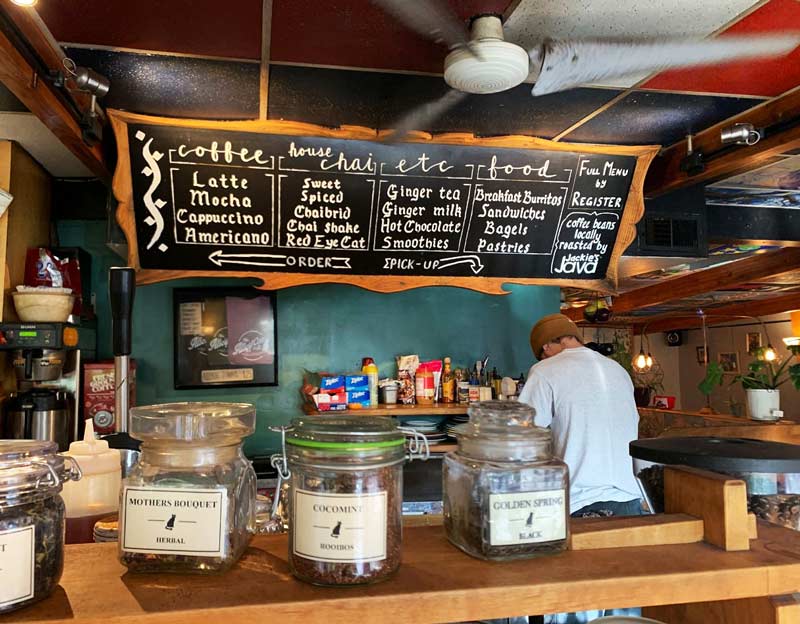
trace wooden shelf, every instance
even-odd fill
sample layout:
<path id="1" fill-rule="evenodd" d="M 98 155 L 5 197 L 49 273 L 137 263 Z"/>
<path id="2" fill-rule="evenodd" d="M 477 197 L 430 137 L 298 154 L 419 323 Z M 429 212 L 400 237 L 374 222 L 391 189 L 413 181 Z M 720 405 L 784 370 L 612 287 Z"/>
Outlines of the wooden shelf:
<path id="1" fill-rule="evenodd" d="M 568 551 L 555 556 L 503 563 L 481 561 L 467 556 L 449 543 L 441 526 L 406 527 L 403 540 L 403 563 L 394 578 L 376 585 L 341 588 L 316 587 L 293 579 L 287 563 L 288 536 L 256 536 L 240 563 L 223 576 L 128 574 L 117 558 L 117 544 L 67 545 L 64 572 L 59 587 L 51 597 L 26 609 L 0 616 L 0 622 L 36 622 L 51 624 L 204 624 L 215 621 L 251 623 L 269 620 L 313 624 L 351 624 L 356 621 L 385 624 L 450 622 L 602 608 L 640 606 L 738 599 L 791 593 L 800 590 L 800 534 L 759 522 L 759 537 L 748 551 L 729 552 L 702 542 L 669 545 Z M 592 526 L 604 528 L 616 519 L 603 519 Z M 743 619 L 736 622 L 764 622 L 768 620 Z"/>
<path id="2" fill-rule="evenodd" d="M 457 443 L 453 442 L 449 442 L 447 443 L 430 445 L 429 449 L 431 453 L 445 453 L 457 450 Z"/>
<path id="3" fill-rule="evenodd" d="M 438 403 L 431 405 L 424 405 L 382 404 L 374 408 L 366 408 L 354 410 L 347 410 L 336 412 L 322 412 L 317 410 L 311 404 L 305 403 L 302 410 L 308 415 L 337 414 L 343 414 L 361 416 L 422 416 L 429 415 L 433 416 L 462 415 L 467 414 L 468 405 L 460 404 L 446 404 Z"/>

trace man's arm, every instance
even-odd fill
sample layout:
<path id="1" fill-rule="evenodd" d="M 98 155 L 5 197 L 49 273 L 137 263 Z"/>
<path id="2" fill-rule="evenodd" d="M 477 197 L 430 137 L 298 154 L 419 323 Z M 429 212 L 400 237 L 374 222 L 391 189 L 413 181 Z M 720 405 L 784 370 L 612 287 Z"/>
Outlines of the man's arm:
<path id="1" fill-rule="evenodd" d="M 545 378 L 535 372 L 535 365 L 529 373 L 528 377 L 519 397 L 519 401 L 527 404 L 533 407 L 535 411 L 534 421 L 537 426 L 546 427 L 551 424 L 553 416 L 553 392 L 552 388 Z"/>

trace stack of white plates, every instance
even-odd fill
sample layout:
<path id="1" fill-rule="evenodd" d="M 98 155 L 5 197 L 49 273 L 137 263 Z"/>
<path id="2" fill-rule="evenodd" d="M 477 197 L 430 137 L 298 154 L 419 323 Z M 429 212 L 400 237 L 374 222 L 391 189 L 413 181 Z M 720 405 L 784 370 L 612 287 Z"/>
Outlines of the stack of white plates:
<path id="1" fill-rule="evenodd" d="M 440 430 L 440 425 L 441 417 L 434 417 L 429 419 L 421 418 L 414 418 L 403 421 L 402 426 L 424 436 L 427 440 L 429 445 L 444 442 L 447 438 L 447 434 Z"/>
<path id="2" fill-rule="evenodd" d="M 453 431 L 454 428 L 464 423 L 468 422 L 469 418 L 467 415 L 459 415 L 450 417 L 447 423 L 445 423 L 445 430 L 449 438 L 455 438 Z"/>

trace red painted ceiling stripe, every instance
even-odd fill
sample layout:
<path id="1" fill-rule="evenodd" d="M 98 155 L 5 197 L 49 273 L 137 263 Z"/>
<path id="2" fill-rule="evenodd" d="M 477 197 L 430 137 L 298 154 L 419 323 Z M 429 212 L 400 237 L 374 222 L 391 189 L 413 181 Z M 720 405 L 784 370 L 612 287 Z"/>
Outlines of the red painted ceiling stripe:
<path id="1" fill-rule="evenodd" d="M 261 21 L 262 0 L 238 0 L 223 2 L 216 0 L 138 0 L 127 2 L 116 0 L 85 0 L 75 1 L 50 0 L 37 3 L 37 11 L 58 41 L 161 51 L 238 58 L 260 59 Z"/>
<path id="2" fill-rule="evenodd" d="M 756 61 L 741 61 L 710 67 L 662 72 L 644 84 L 643 88 L 678 91 L 694 91 L 723 94 L 736 94 L 774 97 L 800 84 L 800 48 L 781 58 Z M 800 3 L 796 0 L 772 0 L 727 29 L 723 35 L 740 35 L 786 31 L 800 31 Z"/>
<path id="3" fill-rule="evenodd" d="M 276 61 L 352 67 L 441 73 L 447 50 L 417 35 L 397 22 L 367 0 L 334 0 L 327 2 L 316 0 L 275 0 L 272 21 L 271 59 Z M 449 0 L 457 15 L 465 20 L 474 15 L 484 13 L 502 13 L 511 0 Z"/>

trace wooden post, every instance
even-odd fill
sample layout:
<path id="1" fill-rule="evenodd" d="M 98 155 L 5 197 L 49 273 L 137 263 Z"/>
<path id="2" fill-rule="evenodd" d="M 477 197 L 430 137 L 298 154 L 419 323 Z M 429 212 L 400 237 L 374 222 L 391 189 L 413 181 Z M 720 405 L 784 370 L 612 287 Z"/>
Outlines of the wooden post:
<path id="1" fill-rule="evenodd" d="M 665 501 L 665 512 L 669 514 L 676 513 L 684 513 L 703 519 L 704 525 L 704 541 L 728 550 L 749 550 L 750 528 L 751 523 L 747 511 L 746 487 L 743 481 L 715 473 L 687 467 L 665 466 L 664 471 Z"/>

